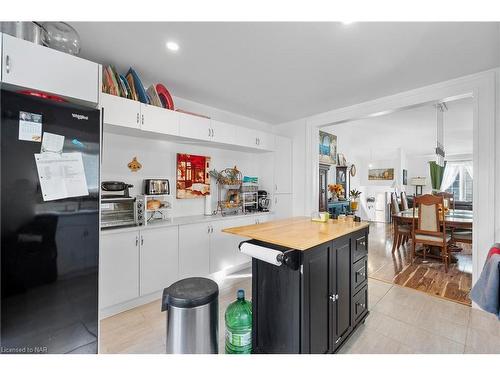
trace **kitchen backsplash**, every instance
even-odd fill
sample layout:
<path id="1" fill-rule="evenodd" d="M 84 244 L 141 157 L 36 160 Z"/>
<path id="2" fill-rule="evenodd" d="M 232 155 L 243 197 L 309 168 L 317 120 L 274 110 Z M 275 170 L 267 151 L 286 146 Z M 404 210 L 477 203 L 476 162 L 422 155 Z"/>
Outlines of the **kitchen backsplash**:
<path id="1" fill-rule="evenodd" d="M 211 169 L 222 169 L 236 166 L 244 175 L 259 176 L 261 165 L 266 163 L 260 163 L 262 155 L 250 153 L 206 147 L 194 144 L 184 144 L 162 140 L 157 140 L 146 138 L 140 138 L 110 133 L 104 133 L 103 148 L 103 158 L 101 172 L 101 181 L 112 180 L 122 181 L 135 185 L 130 191 L 131 195 L 143 194 L 143 180 L 149 178 L 169 178 L 171 193 L 175 198 L 176 188 L 176 153 L 186 153 L 211 157 Z M 196 199 L 174 199 L 174 206 L 172 214 L 174 217 L 204 214 L 204 197 Z M 136 172 L 131 172 L 126 165 L 135 157 L 142 164 L 142 168 Z M 215 210 L 217 199 L 217 189 L 215 181 L 211 180 L 211 192 L 212 206 Z"/>

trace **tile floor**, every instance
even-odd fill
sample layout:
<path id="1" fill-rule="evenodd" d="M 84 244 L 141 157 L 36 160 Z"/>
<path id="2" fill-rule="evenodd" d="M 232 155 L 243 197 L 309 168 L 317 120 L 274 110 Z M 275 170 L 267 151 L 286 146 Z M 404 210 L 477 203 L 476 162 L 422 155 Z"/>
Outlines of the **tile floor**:
<path id="1" fill-rule="evenodd" d="M 493 315 L 456 303 L 437 298 L 421 292 L 369 278 L 369 303 L 370 313 L 365 324 L 360 326 L 340 351 L 344 354 L 421 353 L 500 353 L 500 323 Z M 108 318 L 101 321 L 101 353 L 165 353 L 165 313 L 160 312 L 160 300 Z M 220 306 L 219 327 L 219 351 L 224 353 L 224 322 L 223 313 L 230 302 L 235 299 L 237 289 L 244 288 L 247 295 L 251 295 L 251 275 L 249 269 L 230 276 L 221 285 L 219 301 Z"/>

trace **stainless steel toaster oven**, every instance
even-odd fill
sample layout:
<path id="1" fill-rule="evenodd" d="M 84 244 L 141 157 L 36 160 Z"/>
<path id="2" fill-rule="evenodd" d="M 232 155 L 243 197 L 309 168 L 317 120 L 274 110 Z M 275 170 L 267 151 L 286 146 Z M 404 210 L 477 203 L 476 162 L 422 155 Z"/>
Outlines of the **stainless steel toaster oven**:
<path id="1" fill-rule="evenodd" d="M 129 226 L 133 226 L 137 225 L 136 206 L 135 198 L 127 197 L 101 197 L 101 228 L 109 228 Z"/>

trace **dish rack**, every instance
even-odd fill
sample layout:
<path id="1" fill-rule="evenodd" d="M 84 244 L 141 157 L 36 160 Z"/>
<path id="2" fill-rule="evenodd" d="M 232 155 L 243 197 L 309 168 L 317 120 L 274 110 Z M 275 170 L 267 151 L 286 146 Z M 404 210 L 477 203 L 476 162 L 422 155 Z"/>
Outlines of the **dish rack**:
<path id="1" fill-rule="evenodd" d="M 243 182 L 241 188 L 242 194 L 241 192 L 242 198 L 242 205 L 243 213 L 246 213 L 258 211 L 258 182 Z"/>
<path id="2" fill-rule="evenodd" d="M 227 168 L 218 173 L 217 181 L 218 199 L 218 205 L 217 209 L 221 214 L 222 216 L 239 213 L 242 208 L 241 192 L 240 191 L 242 184 L 242 173 L 235 167 L 233 168 Z"/>
<path id="3" fill-rule="evenodd" d="M 171 213 L 173 206 L 173 197 L 170 195 L 163 195 L 140 195 L 136 197 L 137 215 L 137 221 L 139 225 L 145 226 L 162 221 L 167 221 L 171 219 Z"/>

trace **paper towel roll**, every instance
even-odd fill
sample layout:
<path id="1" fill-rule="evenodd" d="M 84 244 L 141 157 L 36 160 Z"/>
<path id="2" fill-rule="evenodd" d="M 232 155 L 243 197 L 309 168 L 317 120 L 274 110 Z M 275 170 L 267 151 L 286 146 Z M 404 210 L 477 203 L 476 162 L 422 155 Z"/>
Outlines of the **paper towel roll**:
<path id="1" fill-rule="evenodd" d="M 277 266 L 279 266 L 283 263 L 277 257 L 282 254 L 282 252 L 265 247 L 253 244 L 246 242 L 240 243 L 240 251 L 245 254 L 255 258 Z"/>
<path id="2" fill-rule="evenodd" d="M 212 200 L 211 195 L 207 195 L 206 194 L 205 199 L 204 216 L 210 216 L 213 214 L 212 209 Z"/>

